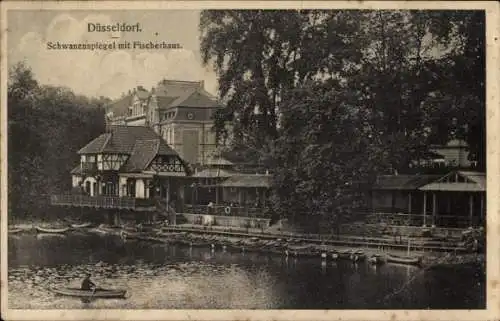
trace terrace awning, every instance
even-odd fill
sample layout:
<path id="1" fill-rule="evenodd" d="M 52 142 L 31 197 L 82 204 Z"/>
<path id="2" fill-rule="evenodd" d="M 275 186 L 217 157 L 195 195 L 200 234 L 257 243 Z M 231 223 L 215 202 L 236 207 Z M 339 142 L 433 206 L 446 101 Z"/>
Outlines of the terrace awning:
<path id="1" fill-rule="evenodd" d="M 237 175 L 229 178 L 220 184 L 220 186 L 225 187 L 233 188 L 237 187 L 244 188 L 270 188 L 271 184 L 271 175 Z"/>
<path id="2" fill-rule="evenodd" d="M 438 182 L 440 183 L 432 183 L 424 186 L 419 189 L 425 191 L 436 191 L 457 192 L 483 192 L 487 190 L 478 184 L 470 183 L 444 183 Z"/>

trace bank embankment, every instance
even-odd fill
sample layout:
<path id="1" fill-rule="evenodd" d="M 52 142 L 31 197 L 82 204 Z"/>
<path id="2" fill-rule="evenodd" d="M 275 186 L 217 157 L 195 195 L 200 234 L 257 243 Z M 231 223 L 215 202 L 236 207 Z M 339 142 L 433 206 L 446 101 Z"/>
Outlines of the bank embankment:
<path id="1" fill-rule="evenodd" d="M 420 266 L 434 268 L 443 268 L 461 265 L 484 264 L 485 260 L 484 254 L 470 253 L 456 240 L 448 240 L 428 238 L 390 237 L 363 237 L 348 235 L 325 235 L 292 233 L 280 231 L 266 231 L 261 229 L 225 228 L 214 226 L 198 226 L 188 225 L 166 226 L 148 226 L 140 228 L 136 226 L 123 227 L 114 227 L 102 225 L 96 227 L 81 229 L 72 229 L 69 233 L 76 231 L 118 236 L 124 239 L 155 243 L 184 245 L 191 247 L 205 247 L 210 249 L 239 252 L 255 252 L 292 257 L 315 257 L 325 259 L 339 258 L 354 259 L 365 259 L 373 256 L 386 257 L 390 255 L 416 257 L 420 258 Z M 31 232 L 35 226 L 40 224 L 47 226 L 47 222 L 34 222 L 9 226 L 9 229 L 20 228 L 25 232 Z M 53 227 L 68 226 L 67 222 L 56 222 L 48 226 Z"/>

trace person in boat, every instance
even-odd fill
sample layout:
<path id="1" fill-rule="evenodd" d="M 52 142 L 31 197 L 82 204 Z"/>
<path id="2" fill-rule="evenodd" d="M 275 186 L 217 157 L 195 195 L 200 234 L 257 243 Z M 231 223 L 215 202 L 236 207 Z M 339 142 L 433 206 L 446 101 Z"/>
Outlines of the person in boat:
<path id="1" fill-rule="evenodd" d="M 95 291 L 96 287 L 95 283 L 94 283 L 90 280 L 91 274 L 87 274 L 83 281 L 82 280 L 81 288 L 82 290 Z"/>

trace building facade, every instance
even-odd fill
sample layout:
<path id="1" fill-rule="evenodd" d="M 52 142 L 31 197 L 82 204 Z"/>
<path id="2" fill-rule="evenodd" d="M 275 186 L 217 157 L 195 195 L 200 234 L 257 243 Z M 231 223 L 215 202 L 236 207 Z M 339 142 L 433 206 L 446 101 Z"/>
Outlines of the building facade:
<path id="1" fill-rule="evenodd" d="M 370 212 L 378 214 L 381 220 L 390 225 L 434 226 L 441 227 L 455 227 L 459 228 L 480 226 L 484 226 L 486 218 L 486 174 L 481 172 L 455 170 L 443 175 L 386 175 L 378 177 L 370 192 Z"/>
<path id="2" fill-rule="evenodd" d="M 168 143 L 184 160 L 193 165 L 204 165 L 207 161 L 216 151 L 216 135 L 212 128 L 214 124 L 213 117 L 215 111 L 221 107 L 213 96 L 205 90 L 203 81 L 197 82 L 169 80 L 161 80 L 149 93 L 142 88 L 136 90 L 110 104 L 107 111 L 108 123 L 112 125 L 149 126 Z"/>

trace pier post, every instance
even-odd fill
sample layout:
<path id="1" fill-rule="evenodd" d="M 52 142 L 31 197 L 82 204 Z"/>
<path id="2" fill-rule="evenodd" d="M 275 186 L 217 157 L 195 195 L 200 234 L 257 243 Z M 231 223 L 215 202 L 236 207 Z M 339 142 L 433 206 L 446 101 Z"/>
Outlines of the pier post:
<path id="1" fill-rule="evenodd" d="M 408 195 L 408 214 L 412 215 L 411 214 L 412 210 L 412 195 L 411 190 Z"/>
<path id="2" fill-rule="evenodd" d="M 481 224 L 484 225 L 485 223 L 485 218 L 484 201 L 484 194 L 481 193 L 480 198 L 480 210 Z"/>
<path id="3" fill-rule="evenodd" d="M 428 193 L 424 192 L 423 203 L 423 226 L 426 226 L 426 215 L 427 199 L 427 194 Z"/>
<path id="4" fill-rule="evenodd" d="M 472 227 L 473 223 L 473 195 L 471 192 L 469 195 L 469 226 Z"/>
<path id="5" fill-rule="evenodd" d="M 436 193 L 435 191 L 432 195 L 433 206 L 432 211 L 432 226 L 435 226 L 436 224 L 436 210 L 437 212 L 436 205 Z"/>

